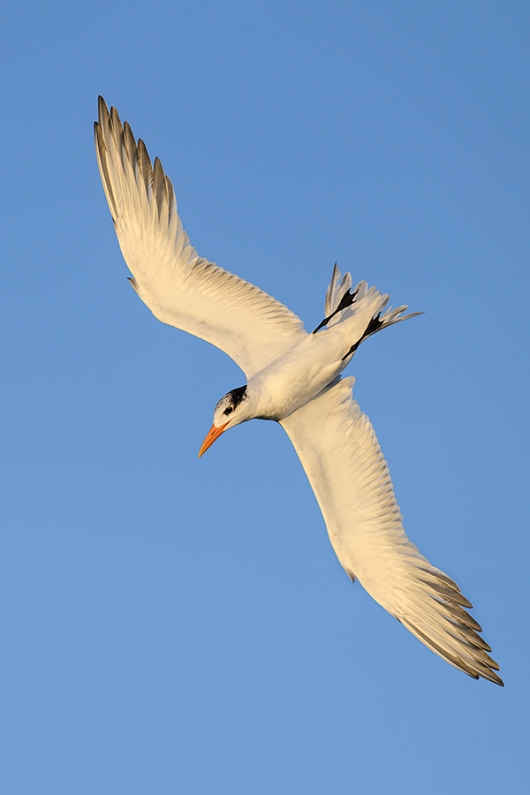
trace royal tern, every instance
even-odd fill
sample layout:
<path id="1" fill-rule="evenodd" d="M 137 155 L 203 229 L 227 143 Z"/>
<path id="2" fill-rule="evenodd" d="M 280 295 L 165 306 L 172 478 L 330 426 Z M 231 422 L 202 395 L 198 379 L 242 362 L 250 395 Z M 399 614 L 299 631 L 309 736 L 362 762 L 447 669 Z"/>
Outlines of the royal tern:
<path id="1" fill-rule="evenodd" d="M 136 143 L 128 123 L 122 125 L 115 107 L 109 111 L 101 96 L 95 134 L 98 166 L 121 250 L 132 275 L 131 284 L 158 320 L 188 332 L 215 345 L 233 358 L 247 376 L 247 384 L 227 393 L 215 407 L 212 426 L 201 447 L 200 457 L 224 431 L 253 418 L 278 421 L 287 433 L 301 461 L 320 506 L 335 554 L 352 581 L 359 580 L 369 594 L 433 652 L 470 676 L 501 684 L 498 664 L 486 653 L 492 651 L 479 634 L 481 628 L 465 609 L 473 607 L 452 579 L 430 563 L 406 536 L 387 466 L 371 424 L 352 396 L 353 377 L 340 377 L 360 344 L 371 334 L 415 315 L 405 315 L 406 306 L 386 310 L 388 297 L 362 281 L 353 289 L 349 272 L 342 277 L 336 265 L 326 296 L 324 321 L 310 334 L 293 312 L 258 288 L 198 256 L 182 226 L 171 180 L 165 175 L 158 157 L 152 165 L 142 139 Z"/>

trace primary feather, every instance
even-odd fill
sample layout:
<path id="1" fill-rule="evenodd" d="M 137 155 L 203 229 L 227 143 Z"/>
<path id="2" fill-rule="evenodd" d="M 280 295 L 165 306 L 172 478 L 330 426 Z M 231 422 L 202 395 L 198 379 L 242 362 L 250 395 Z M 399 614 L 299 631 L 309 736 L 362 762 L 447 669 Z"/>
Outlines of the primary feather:
<path id="1" fill-rule="evenodd" d="M 353 377 L 340 381 L 281 421 L 303 465 L 324 517 L 332 545 L 343 567 L 352 579 L 358 579 L 371 596 L 425 644 L 451 664 L 476 678 L 480 676 L 498 684 L 503 684 L 496 672 L 500 667 L 486 652 L 491 650 L 478 634 L 482 629 L 463 608 L 472 606 L 452 579 L 430 564 L 404 532 L 401 513 L 396 502 L 389 471 L 371 424 L 352 397 Z"/>
<path id="2" fill-rule="evenodd" d="M 157 158 L 153 169 L 144 144 L 140 139 L 136 145 L 129 124 L 122 125 L 116 109 L 109 110 L 101 97 L 99 103 L 99 120 L 95 127 L 96 152 L 102 181 L 122 253 L 133 276 L 133 284 L 138 294 L 158 319 L 208 341 L 232 357 L 249 378 L 288 350 L 306 334 L 301 320 L 285 306 L 253 285 L 198 256 L 182 226 L 172 183 L 164 173 L 160 162 Z"/>

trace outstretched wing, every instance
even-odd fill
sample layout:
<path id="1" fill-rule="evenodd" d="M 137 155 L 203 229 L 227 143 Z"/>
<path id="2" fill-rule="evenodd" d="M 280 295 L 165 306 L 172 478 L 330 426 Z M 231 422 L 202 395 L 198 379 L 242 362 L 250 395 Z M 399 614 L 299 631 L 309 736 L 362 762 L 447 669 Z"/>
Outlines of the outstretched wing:
<path id="1" fill-rule="evenodd" d="M 399 509 L 396 502 L 388 468 L 370 422 L 353 399 L 351 391 L 354 379 L 346 377 L 281 422 L 296 450 L 321 508 L 333 547 L 342 565 L 353 580 L 357 578 L 372 597 L 394 616 L 422 642 L 449 663 L 475 678 L 483 677 L 500 685 L 502 681 L 496 673 L 500 666 L 486 653 L 492 651 L 479 634 L 481 628 L 465 609 L 472 607 L 453 580 L 429 563 L 405 534 Z"/>
<path id="2" fill-rule="evenodd" d="M 121 250 L 133 277 L 132 283 L 139 295 L 158 319 L 208 341 L 232 357 L 249 378 L 295 345 L 305 334 L 301 320 L 285 306 L 249 283 L 201 258 L 192 246 L 179 218 L 173 186 L 157 157 L 153 168 L 143 141 L 136 142 L 128 124 L 122 125 L 116 109 L 108 110 L 104 100 L 99 97 L 99 120 L 95 125 L 96 152 L 100 174 Z"/>

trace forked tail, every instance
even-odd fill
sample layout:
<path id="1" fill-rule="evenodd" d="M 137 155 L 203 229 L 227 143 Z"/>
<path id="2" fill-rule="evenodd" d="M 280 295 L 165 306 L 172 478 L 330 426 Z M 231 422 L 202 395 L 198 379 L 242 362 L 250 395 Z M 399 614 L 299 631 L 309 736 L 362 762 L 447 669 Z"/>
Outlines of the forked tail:
<path id="1" fill-rule="evenodd" d="M 402 314 L 409 308 L 406 304 L 394 309 L 390 308 L 383 312 L 389 300 L 389 295 L 380 293 L 375 287 L 368 288 L 367 281 L 360 281 L 353 291 L 351 273 L 346 272 L 342 278 L 338 267 L 335 263 L 331 282 L 327 290 L 325 302 L 325 318 L 313 332 L 315 334 L 325 326 L 329 327 L 345 321 L 367 307 L 367 303 L 373 303 L 374 310 L 363 333 L 344 356 L 343 360 L 351 356 L 365 339 L 383 328 L 413 317 L 423 314 L 423 312 L 415 312 L 406 315 Z"/>

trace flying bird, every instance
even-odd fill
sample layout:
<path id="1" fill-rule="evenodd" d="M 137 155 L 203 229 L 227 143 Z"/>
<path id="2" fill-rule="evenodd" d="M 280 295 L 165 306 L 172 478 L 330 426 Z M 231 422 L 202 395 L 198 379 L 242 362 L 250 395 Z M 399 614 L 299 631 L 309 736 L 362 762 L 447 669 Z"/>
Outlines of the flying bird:
<path id="1" fill-rule="evenodd" d="M 370 422 L 351 395 L 355 378 L 340 376 L 364 339 L 385 328 L 421 313 L 405 314 L 408 307 L 387 308 L 389 297 L 362 280 L 354 288 L 349 272 L 342 276 L 336 264 L 325 299 L 324 319 L 310 334 L 299 317 L 268 294 L 198 255 L 181 224 L 173 186 L 157 157 L 153 166 L 141 138 L 137 143 L 127 122 L 123 126 L 115 107 L 109 110 L 100 96 L 95 138 L 98 166 L 121 251 L 132 274 L 131 285 L 158 320 L 208 341 L 232 357 L 246 375 L 247 384 L 230 391 L 215 406 L 212 426 L 200 449 L 199 457 L 226 431 L 253 418 L 275 420 L 284 428 L 296 450 L 320 506 L 335 553 L 352 582 L 358 579 L 369 594 L 432 651 L 466 674 L 502 685 L 498 664 L 489 656 L 490 648 L 480 635 L 481 627 L 466 611 L 472 606 L 452 579 L 431 564 L 405 534 L 387 465 Z"/>

